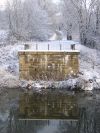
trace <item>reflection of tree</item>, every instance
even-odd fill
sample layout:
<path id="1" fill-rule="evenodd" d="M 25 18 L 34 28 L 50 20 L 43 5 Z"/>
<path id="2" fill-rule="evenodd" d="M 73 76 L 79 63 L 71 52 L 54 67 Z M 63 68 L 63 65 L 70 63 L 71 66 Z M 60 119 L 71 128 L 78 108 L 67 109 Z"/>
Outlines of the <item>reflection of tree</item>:
<path id="1" fill-rule="evenodd" d="M 93 111 L 89 111 L 88 109 L 84 108 L 83 107 L 80 111 L 80 119 L 77 126 L 78 128 L 78 133 L 95 133 L 96 128 L 95 127 L 95 112 Z"/>
<path id="2" fill-rule="evenodd" d="M 94 108 L 91 108 L 94 110 L 89 110 L 90 107 L 86 108 L 81 108 L 80 111 L 80 116 L 78 121 L 61 121 L 59 124 L 58 130 L 59 129 L 56 133 L 66 133 L 64 132 L 69 133 L 100 133 L 100 129 L 99 131 L 96 130 L 100 128 L 97 128 L 98 126 L 97 124 L 96 126 L 97 120 L 98 119 L 99 123 L 98 121 L 99 124 L 100 122 L 99 118 L 100 118 L 99 116 L 98 118 L 95 116 L 97 116 L 97 113 L 96 113 Z M 100 123 L 99 125 L 99 127 L 100 127 Z"/>
<path id="3" fill-rule="evenodd" d="M 78 117 L 77 121 L 72 119 L 60 121 L 58 120 L 59 122 L 57 131 L 54 133 L 100 133 L 100 103 L 98 103 L 98 104 L 92 101 L 93 102 L 85 103 L 85 105 L 81 105 L 80 109 L 80 113 Z M 39 112 L 43 111 L 44 107 L 46 108 L 44 109 L 48 111 L 44 113 L 47 114 L 47 112 L 49 112 L 48 108 L 51 108 L 50 111 L 54 111 L 53 113 L 55 112 L 54 108 L 59 109 L 61 109 L 61 112 L 66 112 L 66 108 L 67 110 L 70 106 L 71 108 L 72 109 L 70 112 L 72 113 L 72 110 L 75 112 L 76 108 L 74 111 L 73 109 L 75 102 L 72 101 L 76 100 L 72 97 L 67 97 L 67 99 L 60 95 L 60 99 L 56 94 L 56 97 L 53 96 L 55 95 L 46 95 L 48 96 L 42 95 L 34 96 L 36 97 L 32 96 L 26 98 L 26 95 L 24 100 L 21 104 L 23 108 L 20 109 L 23 111 L 24 111 L 25 99 L 26 99 L 26 102 L 29 108 L 29 112 L 31 113 L 31 107 L 37 108 L 37 110 L 40 109 Z M 15 110 L 11 110 L 10 112 L 8 129 L 8 133 L 37 133 L 46 126 L 53 122 L 49 121 L 41 121 L 43 120 L 34 121 L 30 120 L 32 121 L 25 120 L 21 121 L 15 118 L 19 118 L 17 116 L 18 112 Z M 42 103 L 43 107 L 42 108 L 41 104 L 35 105 L 33 105 L 33 101 L 35 100 L 35 102 L 38 101 Z M 30 106 L 29 104 L 30 102 Z M 71 118 L 73 118 L 72 116 Z M 71 114 L 70 115 L 71 117 Z"/>
<path id="4" fill-rule="evenodd" d="M 59 124 L 58 131 L 55 133 L 77 133 L 77 127 L 76 129 L 77 123 L 77 121 L 60 121 Z"/>
<path id="5" fill-rule="evenodd" d="M 8 121 L 4 122 L 0 120 L 0 133 L 7 133 L 7 129 Z"/>
<path id="6" fill-rule="evenodd" d="M 10 110 L 9 123 L 8 128 L 8 132 L 6 133 L 36 133 L 44 127 L 49 124 L 49 120 L 44 121 L 40 120 L 36 121 L 38 120 L 19 120 L 15 118 L 17 118 L 16 113 L 16 111 L 12 110 L 11 112 Z"/>

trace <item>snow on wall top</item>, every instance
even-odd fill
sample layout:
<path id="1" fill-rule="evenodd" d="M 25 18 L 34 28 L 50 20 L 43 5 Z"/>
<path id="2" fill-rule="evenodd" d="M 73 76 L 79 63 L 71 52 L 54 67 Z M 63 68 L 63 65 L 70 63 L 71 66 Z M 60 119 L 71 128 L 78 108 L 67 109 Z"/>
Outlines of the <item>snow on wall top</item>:
<path id="1" fill-rule="evenodd" d="M 20 51 L 52 51 L 57 52 L 55 51 L 59 52 L 62 51 L 60 52 L 67 51 L 65 52 L 70 52 L 74 51 L 75 52 L 79 52 L 80 50 L 80 46 L 78 42 L 72 41 L 50 41 L 46 42 L 27 42 L 23 44 L 28 44 L 29 45 L 29 49 L 25 50 L 24 49 Z M 75 50 L 72 50 L 71 47 L 72 44 L 75 44 Z"/>

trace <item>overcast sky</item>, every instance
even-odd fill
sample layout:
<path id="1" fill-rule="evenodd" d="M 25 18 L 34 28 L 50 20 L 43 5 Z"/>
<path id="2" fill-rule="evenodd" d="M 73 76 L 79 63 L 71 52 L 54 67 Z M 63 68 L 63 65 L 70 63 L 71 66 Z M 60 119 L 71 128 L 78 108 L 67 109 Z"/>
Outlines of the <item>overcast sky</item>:
<path id="1" fill-rule="evenodd" d="M 7 0 L 0 0 L 0 5 L 5 5 L 6 1 Z M 53 0 L 53 2 L 57 3 L 61 0 Z"/>
<path id="2" fill-rule="evenodd" d="M 0 9 L 2 9 L 0 10 L 5 9 L 6 1 L 8 0 L 0 0 Z M 57 2 L 57 4 L 61 1 L 59 0 L 51 0 L 56 4 Z"/>
<path id="3" fill-rule="evenodd" d="M 7 0 L 0 0 L 0 5 L 5 5 L 6 1 Z"/>

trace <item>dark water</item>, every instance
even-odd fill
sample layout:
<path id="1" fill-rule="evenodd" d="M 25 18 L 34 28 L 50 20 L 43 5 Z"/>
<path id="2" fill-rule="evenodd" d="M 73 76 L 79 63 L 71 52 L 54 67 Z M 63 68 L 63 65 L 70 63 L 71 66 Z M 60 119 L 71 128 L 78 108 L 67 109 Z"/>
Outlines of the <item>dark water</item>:
<path id="1" fill-rule="evenodd" d="M 64 94 L 60 93 L 54 93 L 40 94 L 36 93 L 32 94 L 23 93 L 25 94 L 20 95 L 19 100 L 19 110 L 18 108 L 19 116 L 17 116 L 21 119 L 72 119 L 77 120 L 79 117 L 79 109 L 77 103 L 77 97 L 76 97 L 73 95 Z"/>
<path id="2" fill-rule="evenodd" d="M 100 133 L 100 92 L 98 91 L 91 93 L 90 92 L 86 93 L 84 92 L 80 93 L 59 92 L 58 91 L 50 92 L 36 93 L 27 93 L 21 92 L 17 90 L 10 90 L 5 92 L 1 97 L 0 95 L 0 133 Z"/>

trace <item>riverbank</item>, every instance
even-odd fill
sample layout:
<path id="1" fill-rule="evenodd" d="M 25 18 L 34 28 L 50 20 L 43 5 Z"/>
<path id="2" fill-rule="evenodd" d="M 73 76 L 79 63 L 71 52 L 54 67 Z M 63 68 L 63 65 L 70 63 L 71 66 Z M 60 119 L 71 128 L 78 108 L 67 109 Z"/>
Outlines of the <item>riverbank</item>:
<path id="1" fill-rule="evenodd" d="M 77 87 L 78 88 L 80 88 L 84 90 L 87 89 L 100 88 L 100 62 L 100 55 L 99 51 L 85 47 L 86 46 L 79 45 L 80 53 L 80 71 L 78 77 L 79 78 L 74 78 L 70 77 L 65 81 L 60 82 L 48 81 L 50 82 L 40 81 L 37 82 L 33 81 L 29 81 L 29 82 L 22 80 L 21 82 L 19 79 L 19 68 L 18 51 L 24 49 L 24 45 L 20 42 L 13 45 L 4 45 L 0 46 L 1 47 L 0 52 L 0 88 L 24 88 L 28 86 L 26 85 L 30 85 L 30 88 L 37 88 L 39 89 L 43 87 L 46 88 L 53 87 L 60 88 L 64 88 L 73 89 Z"/>

